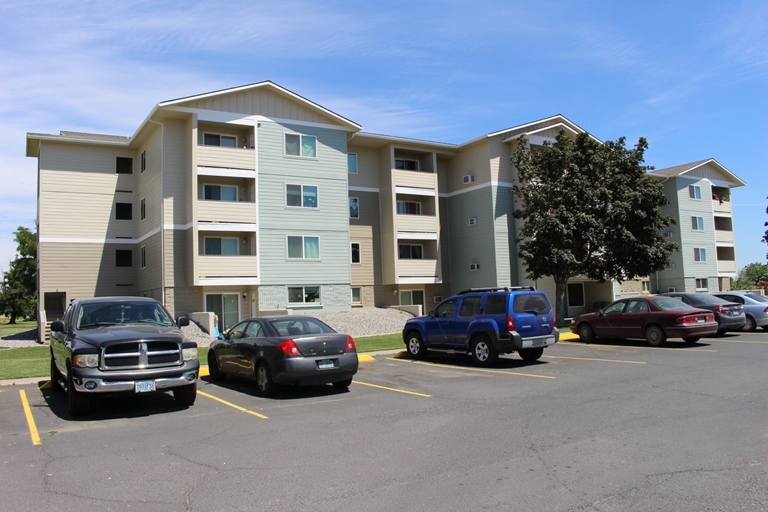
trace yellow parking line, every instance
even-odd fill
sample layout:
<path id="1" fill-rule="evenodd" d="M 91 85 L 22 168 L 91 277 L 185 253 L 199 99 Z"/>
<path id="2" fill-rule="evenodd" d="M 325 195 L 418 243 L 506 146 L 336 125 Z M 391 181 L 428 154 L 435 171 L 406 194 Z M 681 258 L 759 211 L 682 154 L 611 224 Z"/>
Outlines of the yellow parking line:
<path id="1" fill-rule="evenodd" d="M 239 411 L 247 413 L 253 415 L 262 419 L 268 419 L 268 417 L 259 413 L 250 410 L 239 406 L 207 393 L 198 390 L 196 393 L 210 399 L 217 401 L 223 404 L 233 408 Z"/>
<path id="2" fill-rule="evenodd" d="M 498 373 L 508 375 L 513 375 L 549 379 L 554 379 L 557 377 L 551 376 L 546 376 L 507 371 L 503 370 L 499 370 L 465 367 L 454 367 L 421 361 L 406 361 L 394 358 L 388 358 L 388 359 L 397 361 L 436 367 L 441 368 L 451 368 L 469 371 L 472 371 L 488 373 Z"/>
<path id="3" fill-rule="evenodd" d="M 199 372 L 199 377 L 204 377 L 209 376 L 209 370 L 207 366 L 203 367 L 200 367 Z"/>
<path id="4" fill-rule="evenodd" d="M 358 354 L 358 360 L 359 362 L 363 362 L 374 361 L 375 360 L 373 356 L 362 354 Z"/>
<path id="5" fill-rule="evenodd" d="M 41 390 L 47 389 L 51 389 L 53 386 L 53 384 L 51 380 L 47 381 L 42 385 L 38 388 Z"/>
<path id="6" fill-rule="evenodd" d="M 371 387 L 376 388 L 397 392 L 407 394 L 424 397 L 431 397 L 431 395 L 414 392 L 384 386 L 362 382 L 357 380 L 353 380 L 353 383 Z"/>
<path id="7" fill-rule="evenodd" d="M 29 405 L 26 394 L 24 390 L 20 390 L 20 394 L 23 407 L 30 432 L 32 443 L 33 445 L 37 446 L 41 445 L 41 440 L 33 417 Z"/>
<path id="8" fill-rule="evenodd" d="M 639 364 L 643 365 L 648 363 L 644 362 L 633 361 L 617 360 L 608 359 L 592 358 L 574 357 L 564 356 L 556 356 L 544 355 L 543 357 L 548 359 L 551 358 L 567 359 L 582 360 L 592 361 L 607 362 L 621 363 L 632 364 Z"/>
<path id="9" fill-rule="evenodd" d="M 612 345 L 591 344 L 577 343 L 561 342 L 557 344 L 577 346 L 583 347 L 602 348 L 636 349 L 659 350 L 668 350 L 686 352 L 707 352 L 712 353 L 717 352 L 717 350 L 711 349 L 683 348 L 657 347 L 651 347 L 631 345 L 632 346 Z"/>

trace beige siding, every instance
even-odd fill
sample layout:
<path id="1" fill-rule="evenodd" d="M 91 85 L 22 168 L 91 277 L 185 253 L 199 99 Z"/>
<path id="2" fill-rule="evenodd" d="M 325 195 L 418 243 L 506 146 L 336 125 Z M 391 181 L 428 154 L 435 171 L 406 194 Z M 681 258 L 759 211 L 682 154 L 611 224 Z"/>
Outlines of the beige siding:
<path id="1" fill-rule="evenodd" d="M 489 154 L 488 141 L 484 139 L 463 149 L 458 155 L 449 161 L 447 169 L 447 192 L 452 192 L 461 191 L 477 185 L 490 182 L 491 177 L 489 161 Z M 463 184 L 463 177 L 466 175 L 474 175 L 475 179 L 475 183 Z"/>
<path id="2" fill-rule="evenodd" d="M 381 224 L 382 254 L 382 284 L 396 284 L 396 266 L 397 254 L 396 233 L 394 225 L 395 205 L 395 192 L 392 183 L 392 147 L 388 146 L 379 152 L 381 173 L 380 178 L 380 193 L 379 198 L 380 202 Z"/>
<path id="3" fill-rule="evenodd" d="M 381 240 L 379 206 L 379 197 L 378 193 L 360 192 L 350 192 L 350 197 L 358 197 L 360 208 L 360 219 L 350 219 L 350 242 L 356 242 L 361 244 L 361 263 L 352 265 L 351 274 L 351 282 L 352 286 L 372 285 L 381 281 L 382 267 Z"/>
<path id="4" fill-rule="evenodd" d="M 251 149 L 219 147 L 213 146 L 198 146 L 197 151 L 197 166 L 253 170 L 255 169 L 255 150 Z"/>
<path id="5" fill-rule="evenodd" d="M 214 222 L 237 223 L 255 223 L 257 210 L 255 202 L 238 202 L 201 200 L 197 202 L 197 212 L 198 222 Z"/>
<path id="6" fill-rule="evenodd" d="M 140 242 L 136 247 L 136 252 L 135 265 L 137 269 L 137 290 L 140 291 L 151 289 L 160 288 L 162 275 L 161 260 L 162 262 L 161 254 L 162 250 L 161 243 L 161 235 L 158 233 Z M 142 269 L 140 259 L 140 248 L 145 246 L 146 260 L 147 266 Z"/>
<path id="7" fill-rule="evenodd" d="M 381 168 L 380 154 L 379 150 L 351 145 L 348 149 L 348 152 L 357 154 L 358 162 L 358 174 L 349 174 L 348 178 L 350 187 L 379 188 L 380 184 L 379 180 L 381 172 L 389 172 L 389 166 Z"/>
<path id="8" fill-rule="evenodd" d="M 412 171 L 394 170 L 392 172 L 395 187 L 409 187 L 433 190 L 437 190 L 437 174 L 433 173 Z"/>
<path id="9" fill-rule="evenodd" d="M 422 215 L 416 215 L 396 214 L 396 228 L 398 232 L 436 233 L 438 230 L 438 216 Z"/>
<path id="10" fill-rule="evenodd" d="M 228 256 L 206 255 L 199 255 L 197 269 L 200 278 L 229 277 L 257 277 L 257 256 Z"/>

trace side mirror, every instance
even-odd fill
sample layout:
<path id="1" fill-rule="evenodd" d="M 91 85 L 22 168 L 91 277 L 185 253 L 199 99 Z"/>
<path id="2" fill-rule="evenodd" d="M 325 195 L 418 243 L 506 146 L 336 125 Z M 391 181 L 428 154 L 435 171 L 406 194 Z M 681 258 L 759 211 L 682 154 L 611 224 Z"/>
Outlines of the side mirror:
<path id="1" fill-rule="evenodd" d="M 64 322 L 60 320 L 57 320 L 51 323 L 51 332 L 64 332 L 65 330 L 65 326 Z"/>
<path id="2" fill-rule="evenodd" d="M 184 316 L 182 316 L 177 319 L 177 326 L 180 327 L 188 326 L 190 322 L 188 317 Z"/>
<path id="3" fill-rule="evenodd" d="M 599 309 L 598 312 L 599 316 L 603 316 L 605 314 L 603 309 Z"/>

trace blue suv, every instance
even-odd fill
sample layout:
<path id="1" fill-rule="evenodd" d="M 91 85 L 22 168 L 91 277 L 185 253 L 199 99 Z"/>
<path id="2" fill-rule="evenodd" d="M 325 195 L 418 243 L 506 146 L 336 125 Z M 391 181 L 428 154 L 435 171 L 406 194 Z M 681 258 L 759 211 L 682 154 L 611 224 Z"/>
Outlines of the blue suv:
<path id="1" fill-rule="evenodd" d="M 535 361 L 541 357 L 545 347 L 557 343 L 560 333 L 555 327 L 555 319 L 552 306 L 546 294 L 531 287 L 505 287 L 501 288 L 474 288 L 463 290 L 441 302 L 426 315 L 407 320 L 402 333 L 408 354 L 415 359 L 423 358 L 428 350 L 455 353 L 469 353 L 476 365 L 489 366 L 496 362 L 499 355 L 518 352 L 524 361 Z"/>

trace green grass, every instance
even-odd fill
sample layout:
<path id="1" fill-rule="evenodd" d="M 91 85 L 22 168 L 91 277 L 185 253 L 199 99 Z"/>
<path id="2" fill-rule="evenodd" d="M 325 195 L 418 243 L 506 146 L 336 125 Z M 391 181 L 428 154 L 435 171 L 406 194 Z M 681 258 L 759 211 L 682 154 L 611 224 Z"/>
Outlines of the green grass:
<path id="1" fill-rule="evenodd" d="M 0 380 L 27 378 L 39 377 L 44 378 L 48 376 L 50 370 L 49 349 L 46 345 L 38 347 L 29 347 L 10 349 L 0 349 Z M 356 346 L 359 353 L 395 349 L 404 349 L 401 333 L 389 335 L 362 337 L 355 340 Z M 199 347 L 198 352 L 198 359 L 201 365 L 207 365 L 208 347 Z M 28 330 L 29 328 L 20 331 Z"/>
<path id="2" fill-rule="evenodd" d="M 0 338 L 5 337 L 35 329 L 37 329 L 37 321 L 27 321 L 17 320 L 16 324 L 8 324 L 8 318 L 0 317 Z"/>

